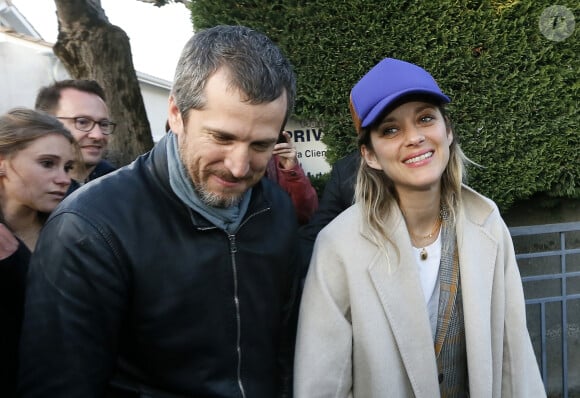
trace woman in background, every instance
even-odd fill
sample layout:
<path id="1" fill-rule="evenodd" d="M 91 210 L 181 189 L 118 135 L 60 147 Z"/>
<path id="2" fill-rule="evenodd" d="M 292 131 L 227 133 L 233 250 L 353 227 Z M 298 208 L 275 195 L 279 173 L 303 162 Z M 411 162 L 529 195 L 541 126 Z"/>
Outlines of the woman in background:
<path id="1" fill-rule="evenodd" d="M 0 386 L 3 397 L 16 397 L 18 362 L 18 344 L 23 312 L 25 278 L 31 253 L 34 249 L 40 230 L 48 214 L 62 201 L 71 182 L 70 172 L 76 163 L 78 151 L 74 138 L 61 122 L 49 115 L 25 108 L 16 108 L 0 117 L 0 297 L 0 317 L 2 324 L 0 331 Z"/>
<path id="2" fill-rule="evenodd" d="M 414 64 L 387 58 L 371 69 L 351 90 L 351 111 L 358 135 L 358 144 L 362 156 L 355 192 L 355 205 L 346 210 L 318 234 L 302 298 L 295 361 L 295 397 L 300 398 L 327 397 L 418 397 L 536 398 L 546 396 L 527 329 L 523 291 L 510 234 L 495 204 L 463 184 L 465 158 L 443 107 L 449 100 L 429 73 Z"/>
<path id="3" fill-rule="evenodd" d="M 274 148 L 272 157 L 268 163 L 265 174 L 266 177 L 278 183 L 282 188 L 290 197 L 294 206 L 299 225 L 304 225 L 308 222 L 318 207 L 318 196 L 308 177 L 305 173 L 300 164 L 297 157 L 297 152 L 289 133 L 284 131 L 280 133 L 279 139 Z"/>

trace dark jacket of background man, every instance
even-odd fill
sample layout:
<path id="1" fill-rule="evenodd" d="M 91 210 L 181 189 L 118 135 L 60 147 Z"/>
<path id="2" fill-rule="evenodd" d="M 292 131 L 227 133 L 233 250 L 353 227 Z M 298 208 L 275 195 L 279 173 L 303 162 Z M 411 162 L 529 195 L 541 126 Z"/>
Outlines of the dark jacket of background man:
<path id="1" fill-rule="evenodd" d="M 334 163 L 328 182 L 325 186 L 324 191 L 317 210 L 307 224 L 300 227 L 300 234 L 303 268 L 300 274 L 305 277 L 312 252 L 315 240 L 319 232 L 331 221 L 343 211 L 353 204 L 356 181 L 360 160 L 360 153 L 356 151 L 340 159 Z"/>

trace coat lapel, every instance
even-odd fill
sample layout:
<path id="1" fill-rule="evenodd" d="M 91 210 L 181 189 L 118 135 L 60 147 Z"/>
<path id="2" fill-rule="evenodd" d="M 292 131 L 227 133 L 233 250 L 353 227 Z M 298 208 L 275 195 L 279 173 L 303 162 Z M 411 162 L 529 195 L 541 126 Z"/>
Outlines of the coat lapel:
<path id="1" fill-rule="evenodd" d="M 460 269 L 460 276 L 463 294 L 464 317 L 470 390 L 472 396 L 492 396 L 493 374 L 492 365 L 491 300 L 496 258 L 498 251 L 498 244 L 480 225 L 466 218 L 457 226 L 458 238 L 458 249 Z"/>
<path id="2" fill-rule="evenodd" d="M 387 230 L 392 231 L 391 239 L 400 250 L 389 247 L 389 257 L 378 251 L 368 269 L 369 274 L 393 333 L 404 365 L 412 386 L 415 397 L 434 397 L 433 393 L 439 391 L 433 341 L 424 299 L 417 268 L 412 253 L 410 241 L 402 218 L 399 213 L 387 227 Z"/>

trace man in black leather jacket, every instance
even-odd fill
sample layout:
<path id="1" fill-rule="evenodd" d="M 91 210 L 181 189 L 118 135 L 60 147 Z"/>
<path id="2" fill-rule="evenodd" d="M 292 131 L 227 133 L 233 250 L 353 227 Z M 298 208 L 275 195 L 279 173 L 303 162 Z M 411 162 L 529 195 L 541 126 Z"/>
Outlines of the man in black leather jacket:
<path id="1" fill-rule="evenodd" d="M 28 283 L 21 349 L 20 387 L 23 397 L 290 397 L 297 282 L 297 221 L 290 198 L 274 183 L 262 177 L 279 134 L 294 103 L 295 79 L 291 66 L 270 40 L 253 30 L 237 26 L 220 26 L 196 33 L 186 45 L 180 59 L 169 104 L 170 131 L 151 152 L 138 158 L 135 162 L 76 190 L 56 209 L 46 223 L 31 262 Z"/>

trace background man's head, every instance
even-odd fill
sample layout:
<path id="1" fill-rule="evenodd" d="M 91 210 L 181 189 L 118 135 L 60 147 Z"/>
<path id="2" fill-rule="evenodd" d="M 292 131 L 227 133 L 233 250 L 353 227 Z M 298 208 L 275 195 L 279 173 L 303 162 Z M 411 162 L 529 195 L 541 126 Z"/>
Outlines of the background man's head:
<path id="1" fill-rule="evenodd" d="M 109 113 L 106 103 L 104 91 L 95 80 L 60 80 L 51 85 L 40 89 L 36 97 L 35 108 L 41 110 L 59 118 L 71 132 L 79 144 L 83 160 L 88 173 L 102 160 L 107 147 L 109 136 L 113 131 L 115 126 L 109 119 Z"/>

